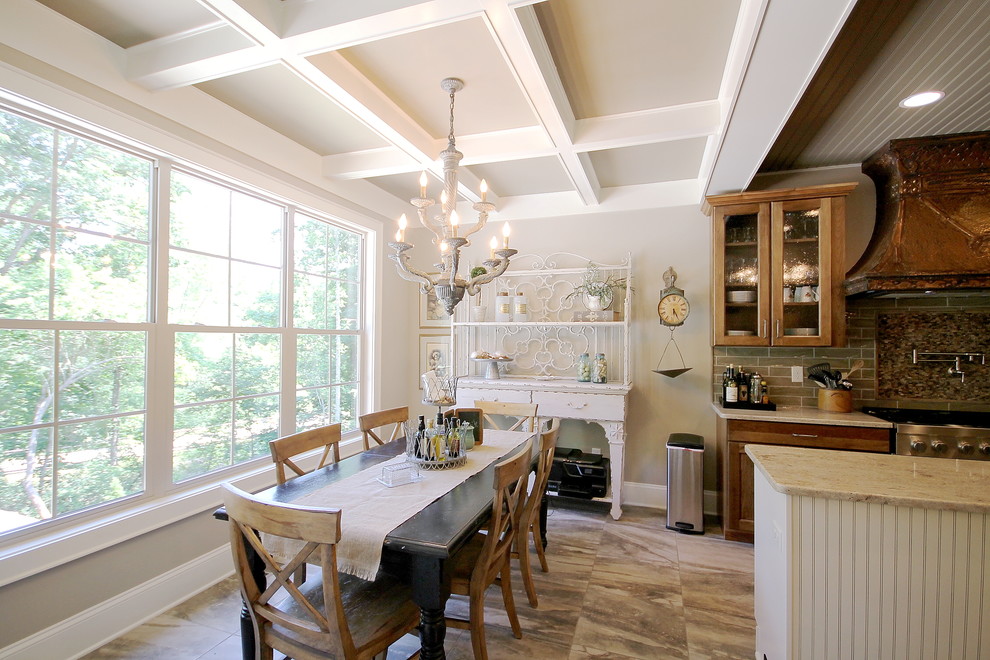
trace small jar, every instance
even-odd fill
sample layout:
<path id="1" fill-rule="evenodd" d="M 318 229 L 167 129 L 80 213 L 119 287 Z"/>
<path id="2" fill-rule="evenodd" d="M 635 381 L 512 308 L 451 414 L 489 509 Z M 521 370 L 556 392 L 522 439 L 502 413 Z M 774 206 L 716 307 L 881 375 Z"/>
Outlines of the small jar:
<path id="1" fill-rule="evenodd" d="M 466 422 L 460 425 L 460 433 L 462 445 L 465 451 L 469 451 L 473 449 L 475 445 L 474 427 L 470 423 Z"/>
<path id="2" fill-rule="evenodd" d="M 515 295 L 513 314 L 513 321 L 518 322 L 524 322 L 529 320 L 528 303 L 525 294 L 519 292 Z"/>
<path id="3" fill-rule="evenodd" d="M 592 369 L 592 383 L 603 384 L 607 382 L 607 362 L 604 353 L 597 353 Z"/>
<path id="4" fill-rule="evenodd" d="M 588 353 L 582 353 L 579 357 L 577 363 L 577 378 L 578 382 L 590 382 L 591 380 L 592 366 L 590 357 Z"/>
<path id="5" fill-rule="evenodd" d="M 513 296 L 510 296 L 508 292 L 504 291 L 499 291 L 496 297 L 495 322 L 509 322 L 513 321 Z"/>

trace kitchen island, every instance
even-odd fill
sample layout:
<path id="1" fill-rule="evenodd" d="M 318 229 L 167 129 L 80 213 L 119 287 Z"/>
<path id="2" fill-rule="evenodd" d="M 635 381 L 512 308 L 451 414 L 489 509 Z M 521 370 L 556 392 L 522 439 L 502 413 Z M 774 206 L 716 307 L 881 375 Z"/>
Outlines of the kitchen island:
<path id="1" fill-rule="evenodd" d="M 745 449 L 755 465 L 755 610 L 757 626 L 757 657 L 814 659 L 821 658 L 990 658 L 990 466 L 987 462 L 845 452 L 752 444 Z"/>

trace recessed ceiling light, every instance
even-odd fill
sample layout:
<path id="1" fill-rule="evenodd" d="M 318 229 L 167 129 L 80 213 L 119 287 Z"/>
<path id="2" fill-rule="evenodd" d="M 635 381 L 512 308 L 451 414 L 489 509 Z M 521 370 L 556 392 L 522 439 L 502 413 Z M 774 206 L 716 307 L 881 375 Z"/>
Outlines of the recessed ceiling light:
<path id="1" fill-rule="evenodd" d="M 903 108 L 915 108 L 931 104 L 940 100 L 945 96 L 944 92 L 938 91 L 928 91 L 917 93 L 905 98 L 899 102 L 899 106 Z"/>

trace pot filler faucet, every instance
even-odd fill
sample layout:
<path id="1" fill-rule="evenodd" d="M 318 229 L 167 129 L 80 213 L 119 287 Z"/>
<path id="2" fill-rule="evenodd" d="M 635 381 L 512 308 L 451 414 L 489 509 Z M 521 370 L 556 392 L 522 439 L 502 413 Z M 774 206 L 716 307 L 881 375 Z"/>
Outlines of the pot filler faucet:
<path id="1" fill-rule="evenodd" d="M 948 362 L 952 363 L 948 370 L 948 376 L 960 376 L 960 382 L 964 384 L 966 372 L 961 368 L 964 359 L 967 363 L 985 365 L 985 354 L 976 352 L 920 352 L 916 349 L 912 350 L 912 363 L 917 364 L 931 362 Z"/>

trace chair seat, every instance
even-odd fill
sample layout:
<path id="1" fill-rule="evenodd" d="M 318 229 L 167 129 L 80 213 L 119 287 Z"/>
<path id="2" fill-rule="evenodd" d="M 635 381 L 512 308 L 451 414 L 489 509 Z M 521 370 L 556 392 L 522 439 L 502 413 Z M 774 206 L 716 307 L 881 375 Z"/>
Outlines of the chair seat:
<path id="1" fill-rule="evenodd" d="M 359 651 L 372 639 L 379 638 L 389 630 L 398 630 L 397 621 L 403 622 L 402 629 L 419 623 L 420 610 L 412 601 L 409 587 L 393 577 L 380 573 L 374 581 L 368 581 L 340 572 L 339 578 L 343 608 L 354 643 Z M 281 626 L 273 625 L 270 634 L 285 644 L 306 650 L 314 650 L 329 654 L 333 650 L 324 644 L 311 645 L 298 633 Z M 314 575 L 299 588 L 308 600 L 323 611 L 322 579 L 317 569 Z M 307 619 L 300 604 L 287 596 L 293 602 L 284 604 L 287 612 L 302 619 Z"/>
<path id="2" fill-rule="evenodd" d="M 486 537 L 486 533 L 478 532 L 452 557 L 451 574 L 451 591 L 456 594 L 467 595 L 471 576 L 481 554 Z"/>

